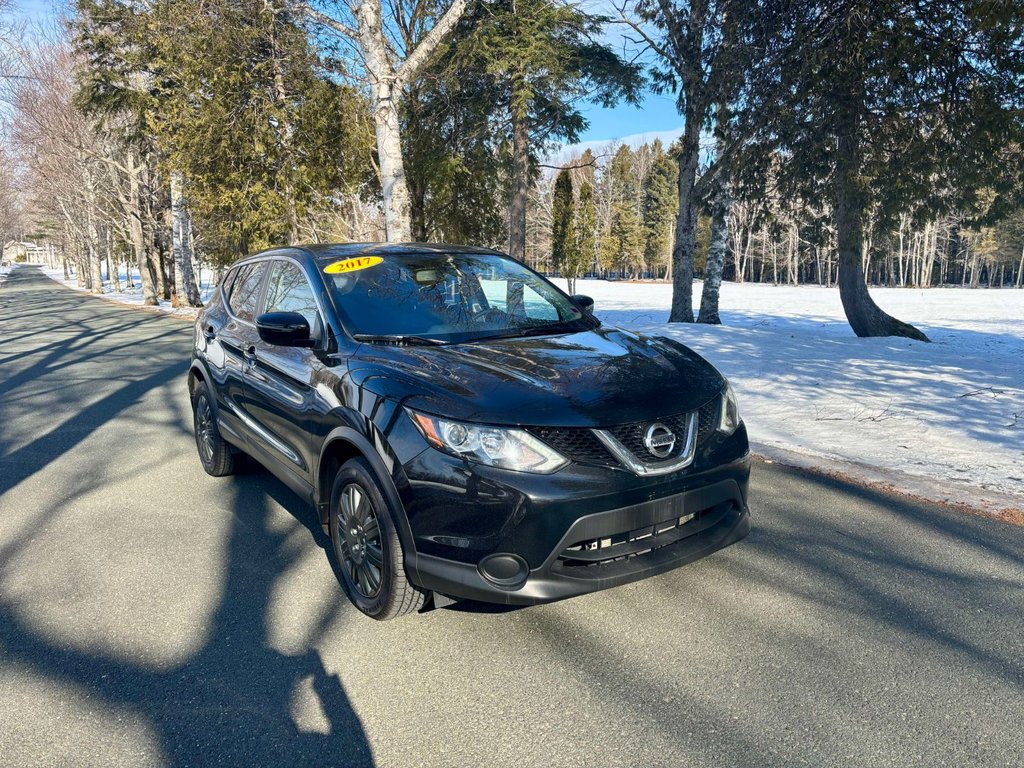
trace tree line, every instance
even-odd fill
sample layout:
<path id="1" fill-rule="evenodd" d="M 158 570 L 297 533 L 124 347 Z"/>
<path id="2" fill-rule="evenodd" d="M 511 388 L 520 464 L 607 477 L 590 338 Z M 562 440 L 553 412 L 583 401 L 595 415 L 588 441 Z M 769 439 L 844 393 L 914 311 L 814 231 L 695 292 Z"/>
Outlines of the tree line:
<path id="1" fill-rule="evenodd" d="M 837 284 L 846 314 L 857 335 L 924 335 L 881 311 L 867 294 L 867 282 L 904 285 L 1021 283 L 1022 263 L 1011 260 L 1019 245 L 1024 94 L 1024 6 L 1008 0 L 837 0 L 619 0 L 604 15 L 562 0 L 76 0 L 71 16 L 47 35 L 5 35 L 3 95 L 9 106 L 0 176 L 6 233 L 53 242 L 95 290 L 124 263 L 138 269 L 149 304 L 162 295 L 197 304 L 196 265 L 219 267 L 268 245 L 338 240 L 453 241 L 504 247 L 514 257 L 572 277 L 589 272 L 672 278 L 672 322 L 716 321 L 721 279 Z M 616 147 L 603 158 L 586 152 L 552 169 L 546 159 L 553 144 L 575 142 L 586 128 L 585 105 L 636 102 L 647 88 L 675 98 L 683 133 L 673 146 Z M 693 293 L 694 275 L 705 277 L 697 314 Z"/>
<path id="2" fill-rule="evenodd" d="M 676 193 L 676 144 L 666 148 L 657 140 L 636 147 L 612 142 L 596 155 L 593 150 L 562 156 L 560 168 L 538 176 L 532 196 L 527 261 L 533 268 L 573 280 L 581 276 L 633 280 L 671 280 L 671 244 L 678 204 Z M 863 269 L 872 285 L 923 288 L 942 286 L 1024 287 L 1024 209 L 1015 209 L 993 222 L 981 223 L 975 211 L 951 210 L 926 218 L 923 211 L 905 210 L 885 222 L 868 217 Z M 722 279 L 737 282 L 834 286 L 838 279 L 835 233 L 828 204 L 811 205 L 803 200 L 766 196 L 732 198 L 716 231 L 724 241 L 716 246 L 723 249 Z M 713 212 L 709 206 L 699 213 L 694 264 L 696 276 L 706 276 L 712 243 Z"/>

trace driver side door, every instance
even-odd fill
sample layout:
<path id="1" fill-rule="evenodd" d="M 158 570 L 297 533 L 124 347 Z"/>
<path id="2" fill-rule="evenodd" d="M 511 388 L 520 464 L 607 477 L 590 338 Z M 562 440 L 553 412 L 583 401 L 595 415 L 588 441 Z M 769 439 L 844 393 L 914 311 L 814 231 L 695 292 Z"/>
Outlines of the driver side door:
<path id="1" fill-rule="evenodd" d="M 311 433 L 316 405 L 315 378 L 324 367 L 317 350 L 322 348 L 325 340 L 325 324 L 321 309 L 302 267 L 295 261 L 279 258 L 271 262 L 259 314 L 270 312 L 296 312 L 303 315 L 309 323 L 315 346 L 311 348 L 280 346 L 256 339 L 254 361 L 247 371 L 247 397 L 252 417 L 258 424 L 262 439 L 259 446 L 262 458 L 274 461 L 303 492 L 311 492 L 316 461 Z"/>

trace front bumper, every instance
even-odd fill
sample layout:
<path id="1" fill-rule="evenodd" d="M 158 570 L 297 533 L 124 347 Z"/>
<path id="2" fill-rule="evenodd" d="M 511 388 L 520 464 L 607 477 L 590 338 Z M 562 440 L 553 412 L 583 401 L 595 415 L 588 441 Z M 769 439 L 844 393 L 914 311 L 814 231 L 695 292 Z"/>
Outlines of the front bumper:
<path id="1" fill-rule="evenodd" d="M 741 480 L 727 479 L 667 497 L 581 517 L 572 524 L 540 567 L 529 569 L 517 584 L 505 585 L 486 575 L 482 566 L 419 553 L 407 558 L 408 569 L 419 587 L 452 597 L 512 605 L 527 605 L 549 602 L 617 586 L 663 573 L 704 557 L 745 537 L 751 528 L 745 498 L 746 475 Z"/>

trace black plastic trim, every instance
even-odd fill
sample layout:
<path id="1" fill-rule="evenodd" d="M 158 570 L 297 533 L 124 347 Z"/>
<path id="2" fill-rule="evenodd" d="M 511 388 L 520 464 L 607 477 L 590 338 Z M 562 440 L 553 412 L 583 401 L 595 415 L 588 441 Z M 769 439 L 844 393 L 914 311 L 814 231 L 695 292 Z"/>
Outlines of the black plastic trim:
<path id="1" fill-rule="evenodd" d="M 422 554 L 407 555 L 406 563 L 418 586 L 452 597 L 512 605 L 530 605 L 555 601 L 625 584 L 669 571 L 704 557 L 744 538 L 750 531 L 749 513 L 744 503 L 740 487 L 735 480 L 729 479 L 715 484 L 645 504 L 597 513 L 580 518 L 567 532 L 542 566 L 532 571 L 523 585 L 516 589 L 503 588 L 486 580 L 475 565 Z M 579 571 L 593 570 L 592 574 L 571 574 L 572 569 L 552 567 L 561 552 L 574 542 L 657 523 L 663 521 L 667 503 L 680 516 L 710 509 L 726 501 L 733 502 L 730 509 L 713 525 L 695 534 L 641 556 Z"/>

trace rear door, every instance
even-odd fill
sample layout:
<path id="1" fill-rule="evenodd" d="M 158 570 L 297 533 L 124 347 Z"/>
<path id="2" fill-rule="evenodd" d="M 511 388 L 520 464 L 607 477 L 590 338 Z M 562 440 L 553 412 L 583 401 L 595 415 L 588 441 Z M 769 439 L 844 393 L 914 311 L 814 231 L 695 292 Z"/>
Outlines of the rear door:
<path id="1" fill-rule="evenodd" d="M 316 459 L 312 435 L 316 393 L 314 381 L 324 367 L 317 352 L 325 343 L 325 328 L 324 315 L 304 270 L 297 262 L 284 258 L 277 258 L 270 265 L 260 312 L 298 312 L 308 320 L 317 348 L 283 347 L 257 340 L 253 362 L 248 369 L 247 382 L 251 416 L 258 423 L 263 449 L 267 456 L 311 487 Z"/>
<path id="2" fill-rule="evenodd" d="M 255 324 L 257 309 L 262 299 L 263 287 L 269 262 L 264 260 L 245 264 L 238 267 L 228 295 L 228 310 L 225 324 L 215 332 L 223 353 L 223 379 L 219 418 L 225 421 L 251 445 L 256 437 L 253 420 L 249 412 L 246 382 L 248 370 L 255 361 L 256 345 L 259 340 Z"/>

